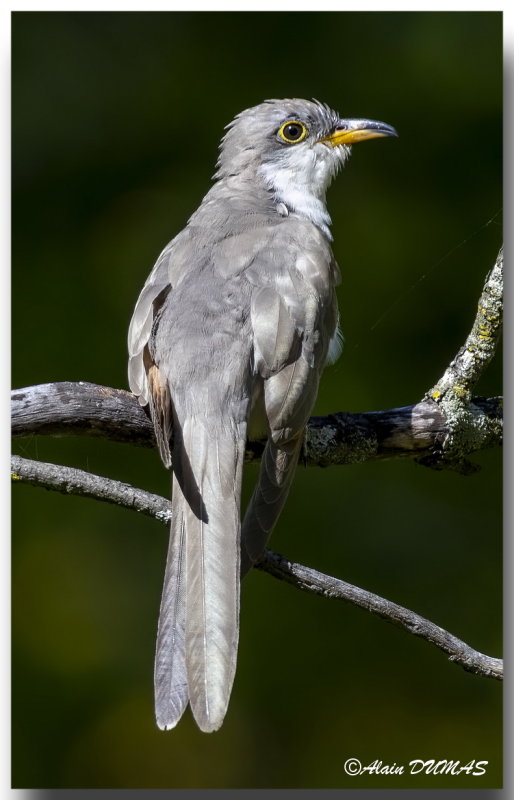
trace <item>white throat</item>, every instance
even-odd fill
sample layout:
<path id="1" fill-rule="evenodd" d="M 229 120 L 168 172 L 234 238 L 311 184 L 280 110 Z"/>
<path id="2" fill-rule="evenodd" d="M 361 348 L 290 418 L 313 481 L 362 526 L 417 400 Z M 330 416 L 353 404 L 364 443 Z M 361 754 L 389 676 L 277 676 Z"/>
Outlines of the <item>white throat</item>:
<path id="1" fill-rule="evenodd" d="M 313 147 L 305 146 L 292 147 L 281 154 L 281 158 L 263 163 L 259 169 L 266 182 L 268 188 L 272 190 L 277 205 L 285 206 L 289 213 L 297 213 L 310 219 L 328 238 L 332 239 L 330 231 L 331 219 L 326 207 L 326 191 L 332 179 L 348 155 L 346 148 L 330 148 L 322 144 L 318 144 Z"/>

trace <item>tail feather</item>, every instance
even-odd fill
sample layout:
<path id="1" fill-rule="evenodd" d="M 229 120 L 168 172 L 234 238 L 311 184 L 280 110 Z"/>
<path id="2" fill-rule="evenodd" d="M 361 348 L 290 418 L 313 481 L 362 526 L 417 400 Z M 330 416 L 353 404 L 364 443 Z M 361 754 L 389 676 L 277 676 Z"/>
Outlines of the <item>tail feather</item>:
<path id="1" fill-rule="evenodd" d="M 239 626 L 239 536 L 234 536 L 236 525 L 227 518 L 213 523 L 211 517 L 208 525 L 199 521 L 199 535 L 201 543 L 188 540 L 186 557 L 188 574 L 186 608 L 186 659 L 192 711 L 200 728 L 205 731 L 217 730 L 221 725 L 225 715 L 235 673 Z"/>
<path id="2" fill-rule="evenodd" d="M 189 697 L 185 659 L 185 589 L 184 585 L 185 571 L 184 567 L 185 547 L 185 516 L 184 499 L 179 486 L 174 477 L 173 482 L 173 506 L 170 538 L 160 611 L 155 662 L 154 682 L 155 692 L 155 709 L 157 725 L 164 730 L 172 729 L 179 721 L 188 703 Z"/>
<path id="3" fill-rule="evenodd" d="M 189 452 L 201 452 L 204 457 L 199 474 L 199 488 L 207 513 L 207 519 L 200 519 L 190 514 L 186 528 L 186 560 L 187 578 L 186 601 L 186 661 L 191 707 L 199 727 L 205 731 L 216 731 L 222 724 L 226 711 L 235 674 L 239 629 L 240 533 L 240 492 L 246 431 L 246 425 L 218 424 L 216 432 L 191 425 L 184 433 L 184 441 Z M 206 443 L 214 438 L 217 444 L 207 448 Z"/>
<path id="4" fill-rule="evenodd" d="M 160 618 L 156 660 L 156 714 L 159 727 L 173 727 L 181 716 L 189 699 L 194 717 L 201 730 L 209 732 L 221 727 L 227 708 L 235 672 L 239 627 L 240 533 L 240 493 L 247 423 L 228 422 L 209 427 L 196 420 L 186 419 L 175 435 L 173 458 L 174 470 L 172 513 L 172 532 Z"/>

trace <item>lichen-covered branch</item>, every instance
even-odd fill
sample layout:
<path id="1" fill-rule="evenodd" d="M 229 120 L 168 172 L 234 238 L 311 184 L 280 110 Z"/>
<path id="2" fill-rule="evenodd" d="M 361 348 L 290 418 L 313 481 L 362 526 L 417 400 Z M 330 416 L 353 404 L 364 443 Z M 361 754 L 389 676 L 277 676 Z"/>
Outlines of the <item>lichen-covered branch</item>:
<path id="1" fill-rule="evenodd" d="M 431 454 L 422 458 L 419 462 L 437 469 L 452 468 L 465 474 L 475 471 L 475 466 L 465 457 L 482 446 L 483 438 L 489 439 L 492 430 L 485 430 L 482 424 L 483 414 L 472 395 L 473 389 L 481 375 L 494 356 L 501 333 L 503 314 L 503 249 L 501 247 L 494 266 L 487 276 L 478 304 L 474 323 L 466 340 L 437 383 L 425 396 L 425 401 L 431 401 L 440 409 L 447 424 L 447 431 Z M 497 434 L 502 436 L 499 428 Z"/>
<path id="2" fill-rule="evenodd" d="M 365 590 L 297 563 L 292 562 L 280 555 L 268 550 L 257 564 L 256 567 L 304 591 L 346 601 L 366 610 L 429 642 L 447 654 L 450 660 L 476 675 L 501 680 L 503 676 L 503 660 L 482 654 L 445 630 L 412 611 Z M 171 517 L 171 504 L 169 500 L 117 481 L 90 474 L 81 470 L 44 463 L 14 456 L 11 464 L 12 480 L 57 491 L 98 499 L 138 511 L 154 518 L 167 525 Z"/>
<path id="3" fill-rule="evenodd" d="M 470 402 L 472 397 L 472 391 L 478 380 L 494 356 L 502 330 L 503 308 L 503 247 L 498 254 L 495 264 L 487 276 L 477 307 L 477 311 L 472 328 L 466 340 L 435 386 L 429 391 L 428 396 L 439 403 L 449 394 L 455 395 L 459 400 Z"/>
<path id="4" fill-rule="evenodd" d="M 415 405 L 387 410 L 352 414 L 341 412 L 325 417 L 312 417 L 307 427 L 304 443 L 302 462 L 310 466 L 325 466 L 358 463 L 373 459 L 408 457 L 422 458 L 438 451 L 439 445 L 448 436 L 449 428 L 442 409 L 429 398 Z M 153 427 L 148 417 L 134 396 L 130 392 L 85 382 L 63 382 L 22 388 L 12 391 L 12 432 L 15 437 L 34 435 L 89 435 L 145 447 L 155 447 Z M 502 436 L 502 398 L 473 398 L 475 413 L 473 424 L 481 430 L 480 439 L 470 439 L 473 446 L 468 453 L 500 444 Z M 247 442 L 247 461 L 260 458 L 264 446 L 264 442 Z"/>

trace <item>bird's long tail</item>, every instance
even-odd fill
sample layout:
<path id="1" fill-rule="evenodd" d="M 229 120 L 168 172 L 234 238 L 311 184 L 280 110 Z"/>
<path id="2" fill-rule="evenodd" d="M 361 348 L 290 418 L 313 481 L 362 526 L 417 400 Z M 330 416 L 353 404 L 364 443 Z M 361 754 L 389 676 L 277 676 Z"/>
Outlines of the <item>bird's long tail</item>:
<path id="1" fill-rule="evenodd" d="M 189 700 L 195 719 L 201 730 L 208 732 L 216 730 L 221 726 L 226 712 L 235 672 L 239 627 L 240 537 L 240 502 L 242 471 L 246 438 L 246 422 L 217 418 L 211 422 L 188 419 L 174 425 L 172 509 L 171 533 L 159 622 L 155 667 L 155 692 L 157 725 L 166 730 L 177 724 Z"/>

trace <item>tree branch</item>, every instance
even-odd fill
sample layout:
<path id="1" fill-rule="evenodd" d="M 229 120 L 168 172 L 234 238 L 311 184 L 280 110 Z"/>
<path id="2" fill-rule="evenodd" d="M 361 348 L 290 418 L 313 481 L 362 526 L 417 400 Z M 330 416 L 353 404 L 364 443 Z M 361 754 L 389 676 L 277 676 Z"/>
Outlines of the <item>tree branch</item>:
<path id="1" fill-rule="evenodd" d="M 422 458 L 419 462 L 436 469 L 450 468 L 466 474 L 476 471 L 476 466 L 467 460 L 466 456 L 473 451 L 482 440 L 480 429 L 483 412 L 472 396 L 472 391 L 484 370 L 489 364 L 494 356 L 501 333 L 503 316 L 503 248 L 501 248 L 493 268 L 487 276 L 478 305 L 474 323 L 465 343 L 460 349 L 438 382 L 425 396 L 425 400 L 432 399 L 442 412 L 448 429 L 431 454 Z"/>
<path id="2" fill-rule="evenodd" d="M 412 634 L 424 639 L 447 654 L 450 661 L 479 676 L 503 680 L 503 663 L 501 659 L 492 658 L 477 651 L 445 630 L 412 611 L 356 586 L 291 561 L 276 553 L 267 550 L 255 567 L 304 591 L 345 601 L 364 609 L 407 631 Z M 167 525 L 171 518 L 171 504 L 169 500 L 120 482 L 98 476 L 79 470 L 13 456 L 11 464 L 13 480 L 62 492 L 102 500 L 143 513 Z"/>
<path id="3" fill-rule="evenodd" d="M 304 464 L 312 466 L 358 463 L 373 459 L 414 456 L 420 464 L 438 469 L 449 468 L 467 474 L 477 468 L 466 459 L 469 455 L 502 442 L 502 398 L 471 397 L 472 388 L 493 357 L 501 333 L 503 304 L 503 250 L 501 248 L 494 266 L 486 279 L 471 332 L 440 380 L 419 403 L 402 408 L 354 414 L 341 412 L 325 417 L 312 417 L 306 429 L 302 458 Z M 153 427 L 148 416 L 135 397 L 128 392 L 85 382 L 63 382 L 29 387 L 12 391 L 12 428 L 14 436 L 39 435 L 89 435 L 149 447 L 155 446 Z M 263 441 L 247 443 L 247 460 L 259 459 L 264 446 Z"/>
<path id="4" fill-rule="evenodd" d="M 472 397 L 472 390 L 481 374 L 493 357 L 500 334 L 502 321 L 503 255 L 501 250 L 494 267 L 487 277 L 471 332 L 440 380 L 419 403 L 408 407 L 356 414 L 341 412 L 322 418 L 312 417 L 307 427 L 303 448 L 303 460 L 306 465 L 346 464 L 391 457 L 414 457 L 418 462 L 437 469 L 450 467 L 466 474 L 475 468 L 465 458 L 470 454 L 502 442 L 502 398 Z M 60 435 L 90 435 L 148 447 L 156 445 L 150 420 L 133 395 L 124 391 L 82 382 L 47 384 L 14 391 L 12 395 L 13 436 L 41 434 Z M 441 628 L 411 611 L 360 588 L 293 562 L 267 550 L 257 567 L 305 591 L 351 602 L 424 639 L 445 652 L 451 660 L 477 675 L 502 679 L 503 661 L 482 654 Z M 122 483 L 73 469 L 12 457 L 13 480 L 67 493 L 91 497 L 133 509 L 168 524 L 172 506 L 168 500 Z M 260 458 L 264 442 L 248 442 L 247 461 Z"/>
<path id="5" fill-rule="evenodd" d="M 169 524 L 171 517 L 171 501 L 160 496 L 134 487 L 129 484 L 87 472 L 82 470 L 25 458 L 18 456 L 11 456 L 11 481 L 20 482 L 66 494 L 81 496 L 106 502 L 131 509 L 156 519 L 165 524 Z"/>
<path id="6" fill-rule="evenodd" d="M 427 395 L 441 404 L 444 395 L 452 394 L 461 399 L 471 400 L 471 392 L 485 369 L 493 359 L 502 330 L 503 308 L 503 246 L 499 252 L 494 266 L 487 276 L 478 304 L 474 322 L 466 341 L 447 368 L 441 378 Z"/>
<path id="7" fill-rule="evenodd" d="M 503 680 L 503 661 L 480 653 L 447 631 L 412 611 L 370 592 L 346 582 L 319 572 L 309 567 L 290 561 L 283 556 L 267 550 L 264 557 L 254 566 L 304 591 L 349 602 L 429 642 L 447 654 L 450 660 L 476 675 Z"/>
<path id="8" fill-rule="evenodd" d="M 415 405 L 383 411 L 350 414 L 342 411 L 328 417 L 312 417 L 306 429 L 302 459 L 305 465 L 323 466 L 364 462 L 373 459 L 400 457 L 415 457 L 419 463 L 436 469 L 451 468 L 466 474 L 477 470 L 466 458 L 471 453 L 502 443 L 502 398 L 472 397 L 472 390 L 483 371 L 493 358 L 501 332 L 503 307 L 503 247 L 499 252 L 494 266 L 486 279 L 471 332 L 437 384 Z M 29 387 L 12 391 L 12 430 L 14 436 L 41 435 L 88 435 L 149 447 L 155 446 L 153 427 L 149 418 L 134 396 L 128 392 L 85 382 L 63 382 Z M 247 461 L 260 458 L 264 442 L 248 442 Z"/>
<path id="9" fill-rule="evenodd" d="M 359 463 L 374 459 L 409 457 L 422 458 L 440 450 L 440 445 L 451 433 L 442 408 L 430 398 L 410 406 L 388 410 L 351 414 L 343 411 L 326 417 L 312 417 L 307 427 L 303 449 L 302 463 L 309 466 L 323 466 Z M 134 395 L 126 391 L 84 382 L 63 382 L 22 388 L 12 391 L 12 432 L 15 437 L 34 435 L 87 435 L 147 447 L 155 447 L 153 425 Z M 500 444 L 502 439 L 502 399 L 475 397 L 473 401 L 475 411 L 472 424 L 478 435 L 471 438 L 467 454 Z M 262 442 L 247 442 L 247 461 L 259 459 L 264 446 Z"/>

